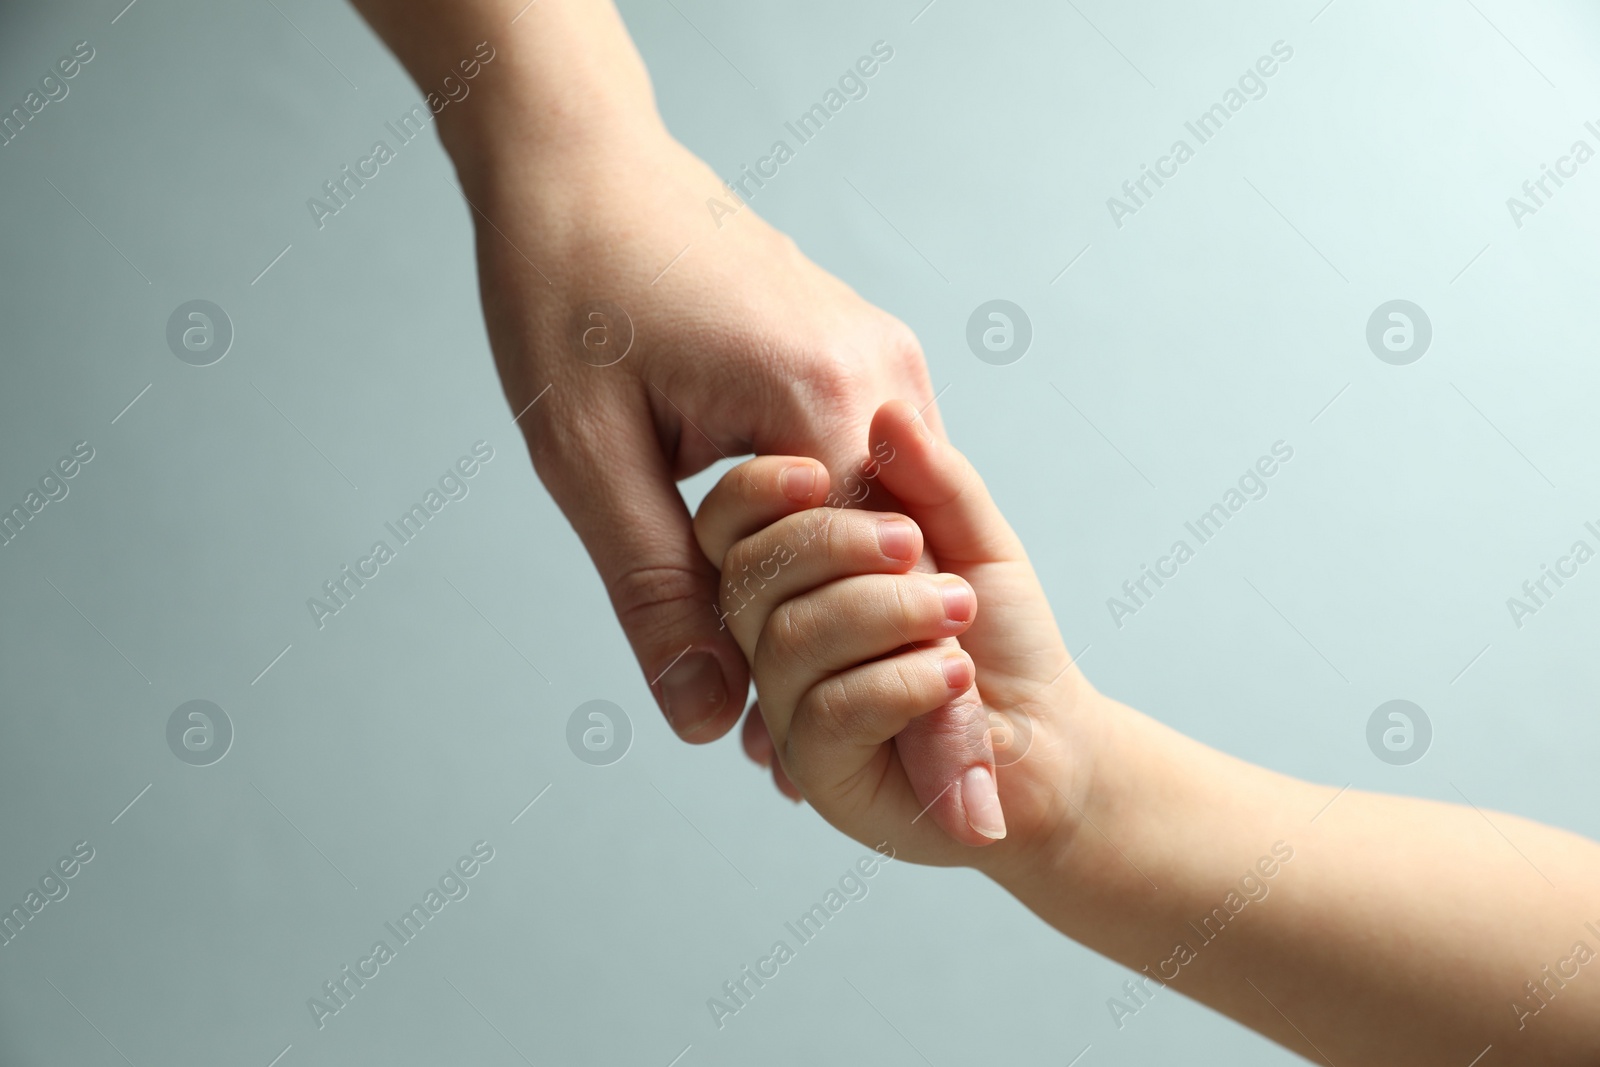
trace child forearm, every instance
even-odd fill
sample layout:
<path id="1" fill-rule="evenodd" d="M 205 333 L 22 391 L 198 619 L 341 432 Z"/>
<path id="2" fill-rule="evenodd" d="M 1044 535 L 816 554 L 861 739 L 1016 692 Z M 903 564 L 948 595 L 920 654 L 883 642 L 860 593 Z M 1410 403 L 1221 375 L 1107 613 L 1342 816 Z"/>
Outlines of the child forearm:
<path id="1" fill-rule="evenodd" d="M 1168 984 L 1316 1061 L 1338 1063 L 1470 1063 L 1489 1045 L 1522 1063 L 1596 1063 L 1600 1041 L 1600 862 L 1600 845 L 1553 828 L 1472 807 L 1309 785 L 1230 758 L 1098 695 L 1092 709 L 1101 726 L 1090 784 L 1070 837 L 1041 862 L 994 868 L 995 878 L 1056 928 L 1140 973 L 1129 988 L 1108 990 L 1107 1010 L 1120 1027 Z"/>
<path id="2" fill-rule="evenodd" d="M 948 632 L 953 621 L 928 576 L 886 566 L 873 530 L 883 517 L 848 510 L 832 517 L 836 549 L 739 617 L 774 750 L 793 784 L 834 824 L 867 844 L 887 841 L 912 862 L 972 865 L 984 871 L 1059 930 L 1137 972 L 1107 995 L 1106 1011 L 1120 1027 L 1169 985 L 1318 1062 L 1357 1064 L 1600 1064 L 1600 846 L 1574 835 L 1473 806 L 1383 796 L 1297 781 L 1213 751 L 1096 692 L 1072 664 L 1024 551 L 965 458 L 922 428 L 911 405 L 894 401 L 878 409 L 869 438 L 894 446 L 878 475 L 953 574 L 938 576 L 939 588 L 970 586 L 980 607 L 960 613 L 961 661 L 946 660 L 917 643 Z M 974 680 L 990 717 L 1007 835 L 976 849 L 956 843 L 924 821 L 896 748 L 901 727 Z M 769 455 L 727 474 L 696 516 L 704 550 L 730 573 L 810 520 L 801 503 L 785 508 L 775 487 L 786 459 Z"/>

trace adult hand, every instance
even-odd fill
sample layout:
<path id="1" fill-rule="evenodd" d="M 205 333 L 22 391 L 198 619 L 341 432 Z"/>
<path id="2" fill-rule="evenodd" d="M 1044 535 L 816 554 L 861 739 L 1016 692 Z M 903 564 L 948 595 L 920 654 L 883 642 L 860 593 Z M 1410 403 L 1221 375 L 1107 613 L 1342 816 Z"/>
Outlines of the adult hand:
<path id="1" fill-rule="evenodd" d="M 716 226 L 705 202 L 730 200 L 715 175 L 663 131 L 566 154 L 505 161 L 474 184 L 481 286 L 491 342 L 513 412 L 538 401 L 520 420 L 536 469 L 594 559 L 637 658 L 673 728 L 687 741 L 710 741 L 727 732 L 743 708 L 748 676 L 744 657 L 715 612 L 718 571 L 695 544 L 688 511 L 675 483 L 723 458 L 754 452 L 808 455 L 835 471 L 836 502 L 859 497 L 868 421 L 879 403 L 899 396 L 927 406 L 933 397 L 920 348 L 909 329 L 809 261 L 792 242 L 745 208 Z"/>
<path id="2" fill-rule="evenodd" d="M 739 717 L 749 678 L 744 656 L 717 616 L 717 568 L 699 550 L 676 482 L 723 458 L 751 452 L 814 456 L 834 475 L 834 503 L 892 506 L 862 473 L 869 417 L 886 399 L 910 400 L 937 434 L 943 433 L 920 346 L 908 328 L 817 266 L 728 192 L 714 173 L 671 137 L 656 112 L 647 74 L 610 0 L 572 0 L 556 5 L 510 0 L 354 0 L 424 87 L 454 68 L 456 55 L 486 56 L 469 91 L 441 106 L 439 129 L 474 215 L 483 306 L 494 355 L 537 471 L 593 558 L 651 688 L 678 736 L 699 743 L 722 737 Z M 982 707 L 968 695 L 906 734 L 908 772 L 932 819 L 959 840 L 975 840 L 954 785 L 973 764 L 994 764 Z M 772 767 L 780 790 L 799 796 L 777 766 L 760 715 L 751 715 L 743 738 L 750 757 Z M 793 486 L 808 502 L 829 499 L 829 486 Z"/>

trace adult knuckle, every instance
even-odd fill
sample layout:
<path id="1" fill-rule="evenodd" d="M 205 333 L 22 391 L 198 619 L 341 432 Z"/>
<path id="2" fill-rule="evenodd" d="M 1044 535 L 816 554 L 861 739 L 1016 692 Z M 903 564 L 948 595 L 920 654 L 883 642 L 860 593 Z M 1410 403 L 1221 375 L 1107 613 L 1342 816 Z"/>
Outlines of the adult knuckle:
<path id="1" fill-rule="evenodd" d="M 891 317 L 887 327 L 882 359 L 884 366 L 892 372 L 892 383 L 897 392 L 904 394 L 909 387 L 910 393 L 902 398 L 922 402 L 933 397 L 932 383 L 923 345 L 912 330 L 899 320 Z"/>
<path id="2" fill-rule="evenodd" d="M 923 347 L 913 330 L 897 318 L 891 318 L 889 326 L 886 347 L 889 357 L 903 367 L 925 367 L 925 355 Z"/>
<path id="3" fill-rule="evenodd" d="M 856 412 L 861 406 L 865 382 L 861 367 L 832 348 L 820 346 L 808 350 L 790 361 L 791 378 L 787 388 L 788 400 L 803 420 L 815 424 L 836 423 L 840 417 Z"/>
<path id="4" fill-rule="evenodd" d="M 611 583 L 610 595 L 620 620 L 625 627 L 645 621 L 657 615 L 662 608 L 677 605 L 687 607 L 705 603 L 705 575 L 693 566 L 673 564 L 640 564 L 623 570 Z"/>
<path id="5" fill-rule="evenodd" d="M 601 428 L 606 419 L 576 415 L 553 393 L 525 415 L 519 422 L 536 473 L 563 509 L 569 513 L 594 493 L 591 471 L 595 461 L 617 451 L 615 443 Z M 644 457 L 618 456 L 613 458 L 636 462 Z"/>

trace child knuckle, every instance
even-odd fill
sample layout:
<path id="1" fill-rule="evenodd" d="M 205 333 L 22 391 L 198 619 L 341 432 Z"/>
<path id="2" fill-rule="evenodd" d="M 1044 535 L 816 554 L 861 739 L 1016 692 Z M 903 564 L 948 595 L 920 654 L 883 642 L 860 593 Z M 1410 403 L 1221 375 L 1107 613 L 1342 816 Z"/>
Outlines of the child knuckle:
<path id="1" fill-rule="evenodd" d="M 847 742 L 853 733 L 851 726 L 854 714 L 851 702 L 841 683 L 835 678 L 827 680 L 813 687 L 807 694 L 803 702 L 809 727 L 819 741 L 830 747 Z"/>
<path id="2" fill-rule="evenodd" d="M 787 670 L 810 664 L 812 657 L 810 650 L 810 611 L 792 601 L 780 605 L 770 614 L 763 628 L 758 647 L 764 647 L 767 655 L 776 669 Z"/>

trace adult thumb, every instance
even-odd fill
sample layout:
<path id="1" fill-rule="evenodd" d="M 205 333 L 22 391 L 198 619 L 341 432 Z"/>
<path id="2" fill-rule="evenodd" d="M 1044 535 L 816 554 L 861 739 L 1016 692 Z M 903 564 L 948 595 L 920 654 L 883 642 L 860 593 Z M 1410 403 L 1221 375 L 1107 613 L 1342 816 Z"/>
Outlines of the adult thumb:
<path id="1" fill-rule="evenodd" d="M 690 515 L 671 475 L 645 396 L 626 387 L 603 397 L 583 396 L 583 410 L 564 411 L 555 395 L 544 420 L 525 428 L 535 468 L 585 546 L 606 587 L 615 612 L 653 694 L 674 731 L 684 740 L 701 744 L 722 736 L 738 721 L 748 688 L 748 671 L 743 655 L 715 612 L 718 573 L 701 553 L 693 533 Z"/>

